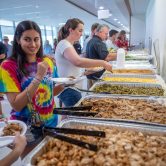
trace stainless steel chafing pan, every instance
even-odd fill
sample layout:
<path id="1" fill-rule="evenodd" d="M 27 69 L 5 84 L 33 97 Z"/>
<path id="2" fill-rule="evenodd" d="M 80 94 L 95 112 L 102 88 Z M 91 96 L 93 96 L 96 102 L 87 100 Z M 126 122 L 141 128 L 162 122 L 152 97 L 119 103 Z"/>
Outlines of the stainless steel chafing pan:
<path id="1" fill-rule="evenodd" d="M 112 136 L 111 138 L 109 134 L 107 137 L 107 141 L 105 143 L 109 140 L 110 144 L 113 140 L 114 146 L 110 145 L 106 146 L 104 149 L 105 152 L 108 148 L 114 149 L 115 145 L 116 146 L 118 147 L 118 145 L 119 141 L 122 141 L 123 147 L 127 149 L 126 150 L 125 154 L 129 152 L 127 152 L 131 147 L 135 150 L 131 153 L 130 153 L 128 157 L 133 157 L 133 152 L 136 156 L 141 155 L 139 156 L 143 155 L 145 158 L 148 154 L 153 148 L 149 146 L 144 147 L 140 148 L 143 150 L 139 151 L 137 148 L 133 147 L 136 142 L 132 145 L 130 144 L 132 144 L 130 140 L 123 144 L 123 141 L 127 140 L 125 139 L 127 138 L 122 136 L 124 132 L 131 132 L 129 131 L 136 133 L 140 137 L 138 138 L 143 137 L 145 136 L 147 141 L 154 140 L 154 144 L 156 144 L 156 140 L 155 139 L 159 140 L 159 136 L 164 141 L 166 138 L 166 131 L 161 128 L 152 128 L 145 126 L 132 125 L 125 123 L 118 123 L 110 122 L 96 121 L 76 119 L 70 119 L 62 121 L 59 125 L 59 127 L 77 128 L 86 127 L 90 128 L 97 127 L 104 130 L 107 128 L 106 133 L 109 129 L 109 131 L 114 130 L 118 130 L 118 133 L 115 135 L 122 133 L 121 137 L 120 138 L 117 143 L 116 137 Z M 41 143 L 24 158 L 23 163 L 24 165 L 29 164 L 34 165 L 37 157 L 42 155 L 43 151 L 43 148 L 49 140 L 51 138 L 47 137 L 41 142 Z M 156 155 L 156 160 L 163 163 L 163 164 L 166 162 L 162 153 L 162 156 L 158 157 Z M 158 145 L 163 154 L 164 148 L 166 143 L 166 142 L 163 142 L 163 144 L 158 144 Z M 104 160 L 107 155 L 107 158 L 113 158 L 112 153 L 111 153 L 104 156 Z M 101 154 L 102 150 L 102 148 L 98 150 L 100 151 L 93 154 L 99 157 L 97 155 Z M 145 143 L 138 140 L 138 144 Z M 138 152 L 142 154 L 137 154 L 136 152 Z M 85 154 L 82 158 L 86 157 Z M 73 151 L 75 148 L 77 147 L 73 147 Z M 70 158 L 71 161 L 74 158 Z M 83 160 L 78 161 L 81 163 L 82 161 Z M 158 154 L 158 149 L 156 149 Z M 121 160 L 119 157 L 117 159 Z M 66 154 L 65 152 L 64 150 L 64 154 Z M 157 148 L 159 148 L 158 147 L 154 146 Z M 138 161 L 139 163 L 139 160 L 135 160 Z M 142 161 L 142 156 L 141 159 Z M 149 161 L 152 162 L 154 161 Z"/>
<path id="2" fill-rule="evenodd" d="M 86 95 L 88 96 L 84 96 L 76 105 L 76 106 L 80 106 L 83 101 L 88 100 L 96 100 L 96 104 L 98 105 L 99 103 L 97 100 L 109 99 L 114 102 L 115 102 L 114 99 L 119 101 L 124 100 L 124 107 L 125 105 L 125 100 L 133 102 L 131 101 L 135 100 L 138 103 L 142 101 L 142 100 L 146 103 L 148 104 L 153 103 L 151 104 L 156 105 L 159 110 L 159 108 L 158 106 L 162 107 L 163 109 L 166 108 L 166 98 L 162 97 L 161 98 L 157 97 L 145 97 L 127 96 L 109 95 Z M 166 126 L 166 124 L 157 122 L 157 120 L 153 121 L 154 120 L 149 121 L 144 119 L 144 116 L 143 119 L 138 117 L 137 120 L 130 118 L 121 118 L 121 116 L 114 118 L 110 117 L 102 117 L 102 113 L 101 116 L 101 117 L 96 116 L 94 117 L 83 117 L 69 116 L 73 118 L 91 119 L 101 120 L 108 121 L 112 121 L 125 122 L 141 124 L 149 125 L 153 125 L 153 126 L 157 125 L 162 126 Z M 108 109 L 105 110 L 110 111 L 114 111 L 110 108 L 109 110 L 109 107 L 107 103 L 102 105 Z M 165 119 L 165 113 L 161 114 L 163 115 L 160 115 L 162 119 Z M 146 108 L 149 107 L 145 105 L 142 110 L 146 112 Z M 135 108 L 132 113 L 140 111 Z M 155 114 L 155 116 L 160 116 L 156 114 Z M 103 113 L 105 113 L 104 111 L 103 109 Z M 156 109 L 152 110 L 155 111 L 155 110 Z M 117 107 L 118 108 L 119 104 Z M 157 114 L 157 109 L 156 112 Z M 133 104 L 134 106 L 134 103 Z M 94 107 L 95 109 L 95 106 Z"/>

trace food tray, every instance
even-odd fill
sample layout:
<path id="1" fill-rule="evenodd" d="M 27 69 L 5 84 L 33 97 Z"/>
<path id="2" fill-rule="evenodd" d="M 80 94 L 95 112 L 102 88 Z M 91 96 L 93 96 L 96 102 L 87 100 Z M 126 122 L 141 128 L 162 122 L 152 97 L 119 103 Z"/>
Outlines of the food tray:
<path id="1" fill-rule="evenodd" d="M 163 96 L 165 95 L 165 91 L 161 85 L 160 84 L 156 84 L 140 83 L 131 83 L 123 82 L 125 83 L 120 82 L 116 83 L 118 82 L 96 82 L 90 89 L 90 91 L 95 91 L 95 88 L 98 87 L 104 86 L 108 87 L 115 86 L 119 87 L 118 91 L 120 92 L 111 92 L 107 90 L 107 91 L 105 90 L 100 91 L 102 92 L 108 92 L 113 94 L 126 95 L 146 96 Z M 138 92 L 140 93 L 136 94 L 135 95 L 136 91 L 131 92 L 131 88 L 133 88 L 131 87 L 139 89 L 139 87 L 141 91 L 141 88 L 143 88 L 144 92 L 146 89 L 146 94 L 143 94 L 142 92 Z M 129 91 L 129 93 L 126 92 L 126 89 L 124 94 L 123 92 L 122 94 L 121 89 L 122 88 L 125 87 L 130 88 Z M 153 94 L 152 91 L 152 90 L 153 88 L 157 88 L 158 93 L 161 93 L 161 95 L 156 95 L 153 90 Z M 147 89 L 150 88 L 149 90 Z M 100 92 L 99 89 L 98 91 Z"/>
<path id="2" fill-rule="evenodd" d="M 128 60 L 130 61 L 125 61 L 125 64 L 137 64 L 135 65 L 142 63 L 140 64 L 145 64 L 149 65 L 151 63 L 147 60 Z"/>
<path id="3" fill-rule="evenodd" d="M 139 56 L 133 55 L 135 56 L 131 55 L 126 55 L 125 58 L 126 61 L 128 61 L 132 60 L 130 61 L 135 60 L 141 60 L 139 61 L 143 60 L 141 61 L 148 60 L 149 60 L 149 57 L 147 56 L 141 56 L 143 55 Z"/>
<path id="4" fill-rule="evenodd" d="M 149 98 L 145 97 L 127 96 L 109 95 L 88 95 L 84 97 L 76 104 L 76 106 L 80 106 L 83 101 L 90 99 L 106 99 L 119 99 L 134 100 L 143 101 L 147 102 L 145 101 L 153 103 L 155 107 L 155 103 L 159 105 L 157 106 L 162 106 L 166 107 L 166 98 L 150 97 Z M 147 120 L 143 119 L 139 120 L 138 121 L 139 115 L 134 115 L 138 117 L 135 119 L 131 118 L 131 119 L 125 117 L 124 119 L 125 114 L 122 115 L 123 118 L 121 118 L 117 116 L 116 118 L 110 117 L 111 118 L 105 117 L 83 117 L 69 116 L 72 118 L 92 119 L 98 120 L 111 121 L 122 122 L 126 122 L 136 124 L 141 124 L 153 126 L 162 126 L 166 127 L 166 124 L 157 122 L 151 122 Z M 134 103 L 131 103 L 130 106 L 133 107 Z M 106 105 L 106 110 L 109 109 Z M 145 107 L 143 108 L 145 109 L 149 106 Z M 98 107 L 96 103 L 96 108 Z M 121 104 L 124 105 L 125 107 L 125 104 Z M 116 108 L 117 108 L 121 107 L 120 106 Z M 129 110 L 126 111 L 130 111 L 130 108 Z M 117 109 L 113 109 L 114 110 L 113 111 Z M 118 110 L 117 114 L 119 112 Z M 100 114 L 101 116 L 103 115 L 101 114 Z M 114 115 L 113 113 L 112 117 Z M 109 108 L 111 109 L 113 108 Z M 140 108 L 136 108 L 138 109 Z M 137 111 L 139 110 L 135 110 Z M 122 101 L 123 103 L 123 100 Z M 156 111 L 157 113 L 157 110 Z M 132 117 L 132 114 L 131 115 Z"/>
<path id="5" fill-rule="evenodd" d="M 101 77 L 101 80 L 108 82 L 113 82 L 120 83 L 120 82 L 124 83 L 122 82 L 126 83 L 124 82 L 129 83 L 143 83 L 154 84 L 158 84 L 160 83 L 159 80 L 158 80 L 156 75 L 141 75 L 133 74 L 129 75 L 125 74 L 111 74 L 105 73 L 107 74 L 103 74 Z"/>
<path id="6" fill-rule="evenodd" d="M 155 66 L 151 64 L 133 64 L 125 63 L 123 68 L 117 66 L 117 64 L 113 64 L 113 69 L 138 69 L 136 70 L 145 69 L 150 69 L 148 70 L 156 69 L 156 66 Z"/>
<path id="7" fill-rule="evenodd" d="M 103 121 L 99 119 L 98 120 L 88 119 L 84 120 L 86 119 L 77 118 L 77 119 L 70 118 L 62 120 L 59 124 L 58 127 L 65 128 L 77 128 L 77 126 L 81 125 L 85 125 L 85 126 L 89 125 L 94 126 L 104 126 L 115 127 L 125 129 L 138 130 L 144 132 L 146 131 L 148 133 L 149 130 L 149 133 L 161 133 L 166 136 L 166 127 L 162 126 L 150 126 L 142 124 L 132 124 L 128 122 L 112 121 Z"/>
<path id="8" fill-rule="evenodd" d="M 158 128 L 159 129 L 153 128 L 148 128 L 145 126 L 139 126 L 124 124 L 119 124 L 110 122 L 106 122 L 104 123 L 101 121 L 92 121 L 88 120 L 86 121 L 75 119 L 69 119 L 63 121 L 58 125 L 61 127 L 67 127 L 72 128 L 85 127 L 83 126 L 88 127 L 88 126 L 92 128 L 95 127 L 100 127 L 100 130 L 102 130 L 102 128 L 107 128 L 107 130 L 109 129 L 110 131 L 117 130 L 118 130 L 119 135 L 121 131 L 121 133 L 128 132 L 136 132 L 134 133 L 140 132 L 136 135 L 140 136 L 143 135 L 141 136 L 145 135 L 146 141 L 150 141 L 151 140 L 146 137 L 147 133 L 150 136 L 154 136 L 150 138 L 156 137 L 161 139 L 161 137 L 164 139 L 166 135 L 166 130 L 165 130 Z M 46 144 L 50 138 L 48 137 L 46 137 L 40 144 L 25 157 L 23 161 L 23 165 L 34 165 L 35 159 L 36 157 L 41 155 L 43 152 L 43 148 Z M 75 151 L 80 152 L 80 150 L 83 150 L 86 154 L 93 153 L 88 150 L 83 149 L 78 147 L 72 147 L 72 151 Z M 109 137 L 110 140 L 108 141 L 115 142 L 117 146 L 117 143 L 113 140 L 116 138 L 112 137 Z M 164 148 L 163 143 L 162 145 L 157 145 L 160 147 L 157 147 L 164 150 Z M 102 147 L 101 146 L 96 154 L 97 156 L 97 153 L 101 152 Z M 109 135 L 105 138 L 100 139 L 100 141 L 103 141 L 103 139 L 107 140 Z M 108 144 L 106 149 L 106 147 L 105 146 L 104 151 L 110 146 Z M 149 153 L 151 147 L 148 148 L 146 147 Z M 120 140 L 123 141 L 123 139 L 126 139 L 121 137 Z M 83 153 L 83 157 L 88 156 Z M 130 135 L 129 140 L 132 139 Z M 71 161 L 73 158 L 75 159 L 72 155 Z M 63 148 L 63 146 L 62 146 L 59 148 Z M 64 154 L 66 154 L 64 149 Z M 81 163 L 81 160 L 78 161 Z M 100 146 L 99 143 L 98 146 Z M 129 154 L 132 155 L 132 154 L 133 153 Z M 111 156 L 111 154 L 108 155 Z M 116 165 L 116 163 L 113 164 Z M 162 158 L 163 160 L 163 155 Z"/>
<path id="9" fill-rule="evenodd" d="M 155 75 L 149 75 L 135 74 L 126 74 L 128 73 L 124 74 L 120 74 L 116 73 L 118 74 L 110 73 L 103 73 L 103 76 L 102 74 L 101 79 L 105 77 L 119 77 L 134 78 L 144 78 L 155 79 L 158 77 Z"/>
<path id="10" fill-rule="evenodd" d="M 51 137 L 47 136 L 32 150 L 28 155 L 26 155 L 22 161 L 22 165 L 25 166 L 32 166 L 35 164 L 31 163 L 31 159 L 34 157 L 38 156 L 42 154 L 42 151 L 41 150 L 44 145 L 49 141 Z"/>
<path id="11" fill-rule="evenodd" d="M 113 69 L 113 74 L 135 74 L 148 75 L 152 75 L 156 74 L 156 70 L 154 69 L 140 68 L 130 68 L 118 69 L 114 68 L 116 69 Z M 105 71 L 105 73 L 111 73 L 109 71 Z"/>

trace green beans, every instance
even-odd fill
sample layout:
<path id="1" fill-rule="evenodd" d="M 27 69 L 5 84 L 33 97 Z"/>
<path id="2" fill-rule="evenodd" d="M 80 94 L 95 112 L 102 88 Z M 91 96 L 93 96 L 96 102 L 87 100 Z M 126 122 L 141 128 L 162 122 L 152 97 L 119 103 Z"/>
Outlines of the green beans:
<path id="1" fill-rule="evenodd" d="M 134 87 L 122 85 L 114 85 L 104 84 L 102 85 L 97 86 L 93 89 L 97 92 L 109 92 L 113 94 L 126 94 L 137 95 L 154 96 L 163 96 L 164 94 L 164 90 L 162 88 L 158 87 Z"/>

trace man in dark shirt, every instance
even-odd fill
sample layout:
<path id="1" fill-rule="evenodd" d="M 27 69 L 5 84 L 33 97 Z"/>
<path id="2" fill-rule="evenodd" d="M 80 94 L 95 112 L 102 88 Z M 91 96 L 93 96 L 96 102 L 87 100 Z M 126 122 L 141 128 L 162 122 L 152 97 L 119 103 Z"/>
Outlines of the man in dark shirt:
<path id="1" fill-rule="evenodd" d="M 109 53 L 107 49 L 106 45 L 103 41 L 107 39 L 108 38 L 109 28 L 107 25 L 99 25 L 96 30 L 96 32 L 92 39 L 88 42 L 86 49 L 86 52 L 87 58 L 94 59 L 98 59 L 102 60 L 111 61 L 116 59 L 116 55 L 112 55 L 116 53 Z M 87 78 L 91 80 L 95 80 L 96 76 L 98 79 L 102 75 L 105 70 L 103 70 L 101 71 L 87 76 Z M 89 83 L 91 84 L 90 81 Z"/>
<path id="2" fill-rule="evenodd" d="M 76 41 L 73 45 L 78 55 L 82 54 L 81 53 L 81 49 L 82 51 L 81 46 L 81 45 L 79 41 Z"/>
<path id="3" fill-rule="evenodd" d="M 0 43 L 0 65 L 1 63 L 5 58 L 6 60 L 7 54 L 7 50 L 5 45 L 1 42 Z"/>

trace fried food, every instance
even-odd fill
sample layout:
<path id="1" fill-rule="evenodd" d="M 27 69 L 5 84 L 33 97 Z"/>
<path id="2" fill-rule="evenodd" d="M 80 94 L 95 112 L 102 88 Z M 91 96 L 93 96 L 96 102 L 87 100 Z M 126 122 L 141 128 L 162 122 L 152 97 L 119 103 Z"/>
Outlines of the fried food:
<path id="1" fill-rule="evenodd" d="M 148 69 L 115 69 L 114 68 L 113 73 L 129 73 L 142 74 L 154 74 L 154 72 L 152 70 Z"/>
<path id="2" fill-rule="evenodd" d="M 6 124 L 8 125 L 4 127 L 3 132 L 3 136 L 15 136 L 17 132 L 21 133 L 22 131 L 22 127 L 17 123 L 8 123 L 10 124 Z"/>
<path id="3" fill-rule="evenodd" d="M 112 98 L 92 98 L 88 99 L 84 99 L 81 104 L 83 106 L 92 106 L 91 110 L 89 111 L 93 112 L 97 112 L 98 114 L 94 117 L 105 118 L 120 119 L 131 120 L 135 120 L 149 122 L 164 124 L 166 124 L 166 106 L 163 104 L 161 104 L 156 101 L 150 101 L 142 99 L 143 100 L 133 99 L 126 99 L 118 98 L 120 99 Z"/>
<path id="4" fill-rule="evenodd" d="M 139 131 L 126 130 L 122 130 L 111 127 L 111 128 L 92 126 L 78 126 L 78 124 L 76 128 L 92 130 L 102 130 L 106 132 L 106 138 L 101 138 L 95 137 L 74 135 L 73 138 L 79 139 L 83 141 L 90 142 L 98 146 L 98 151 L 96 152 L 91 151 L 56 139 L 52 139 L 43 147 L 41 155 L 34 159 L 35 165 L 40 166 L 50 166 L 54 165 L 59 166 L 106 166 L 129 165 L 133 166 L 138 165 L 148 165 L 152 166 L 161 165 L 166 165 L 166 136 L 151 134 L 153 135 L 143 133 Z"/>

